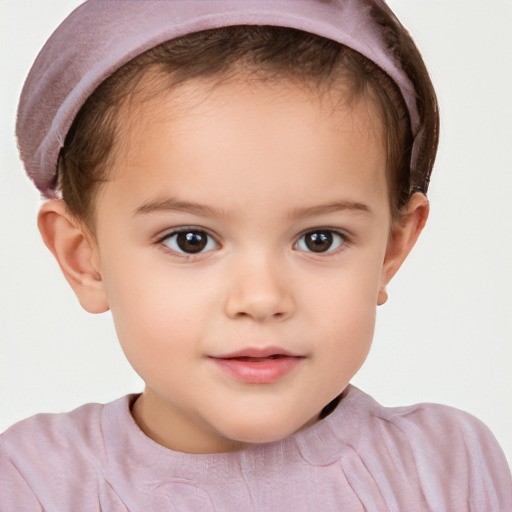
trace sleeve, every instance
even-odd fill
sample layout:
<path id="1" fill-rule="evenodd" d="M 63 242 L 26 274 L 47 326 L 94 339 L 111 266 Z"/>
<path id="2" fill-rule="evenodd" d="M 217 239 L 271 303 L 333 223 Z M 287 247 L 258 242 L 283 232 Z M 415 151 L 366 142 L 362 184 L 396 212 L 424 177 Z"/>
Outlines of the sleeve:
<path id="1" fill-rule="evenodd" d="M 469 492 L 468 510 L 477 512 L 492 511 L 500 512 L 505 511 L 512 512 L 512 480 L 510 470 L 505 456 L 495 437 L 487 427 L 478 420 L 473 420 L 473 429 L 467 429 L 465 442 L 470 463 Z"/>
<path id="2" fill-rule="evenodd" d="M 30 487 L 13 462 L 4 453 L 0 453 L 0 512 L 34 512 L 43 511 L 42 506 Z"/>
<path id="3" fill-rule="evenodd" d="M 452 408 L 436 405 L 417 411 L 421 434 L 415 437 L 416 453 L 416 464 L 429 510 L 450 512 L 454 511 L 475 512 L 512 512 L 512 479 L 506 458 L 494 435 L 481 421 L 469 414 Z"/>

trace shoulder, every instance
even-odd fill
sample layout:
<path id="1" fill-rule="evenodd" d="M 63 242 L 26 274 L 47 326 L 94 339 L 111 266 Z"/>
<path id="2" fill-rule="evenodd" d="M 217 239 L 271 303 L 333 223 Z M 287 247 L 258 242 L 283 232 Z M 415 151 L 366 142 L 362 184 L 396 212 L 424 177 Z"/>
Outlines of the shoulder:
<path id="1" fill-rule="evenodd" d="M 74 495 L 76 500 L 82 494 L 80 503 L 86 503 L 96 495 L 96 503 L 99 477 L 108 464 L 108 457 L 103 436 L 103 428 L 106 412 L 123 406 L 129 399 L 129 395 L 109 404 L 88 403 L 68 413 L 48 414 L 39 414 L 16 423 L 0 436 L 0 470 L 2 474 L 1 492 L 5 503 L 14 503 L 13 508 L 4 510 L 40 510 L 26 506 L 27 500 L 34 500 L 43 505 L 49 503 L 58 503 L 62 506 Z M 90 497 L 84 497 L 90 493 Z"/>
<path id="2" fill-rule="evenodd" d="M 410 444 L 424 446 L 424 442 L 428 440 L 435 446 L 443 447 L 463 444 L 466 450 L 477 453 L 483 445 L 498 446 L 495 438 L 486 425 L 475 417 L 468 413 L 453 407 L 432 403 L 421 403 L 409 406 L 399 407 L 385 407 L 352 385 L 348 396 L 364 417 L 369 432 L 387 434 L 399 440 L 406 441 Z"/>
<path id="3" fill-rule="evenodd" d="M 93 448 L 99 441 L 101 417 L 105 405 L 92 403 L 84 405 L 70 412 L 64 413 L 42 413 L 23 420 L 15 424 L 4 432 L 0 437 L 0 443 L 1 453 L 19 461 L 27 458 L 32 463 L 44 458 L 46 464 L 54 455 L 65 456 L 73 456 L 73 452 L 88 447 Z"/>
<path id="4" fill-rule="evenodd" d="M 441 452 L 449 460 L 457 459 L 460 454 L 465 454 L 461 457 L 461 461 L 483 462 L 482 457 L 490 462 L 495 459 L 500 462 L 504 462 L 504 455 L 495 438 L 486 425 L 478 419 L 467 412 L 445 405 L 430 403 L 422 403 L 404 407 L 383 407 L 375 401 L 371 411 L 375 423 L 381 423 L 381 428 L 387 431 L 389 435 L 401 439 L 417 452 L 418 456 L 426 456 L 435 451 L 438 457 Z"/>
<path id="5" fill-rule="evenodd" d="M 437 404 L 423 403 L 405 407 L 383 407 L 367 395 L 354 388 L 353 395 L 366 419 L 359 438 L 361 450 L 366 451 L 380 447 L 377 451 L 383 466 L 401 471 L 415 480 L 434 510 L 445 510 L 441 504 L 453 499 L 452 506 L 464 502 L 473 504 L 468 510 L 512 510 L 512 485 L 509 468 L 504 454 L 490 430 L 479 420 L 471 415 L 455 408 Z"/>

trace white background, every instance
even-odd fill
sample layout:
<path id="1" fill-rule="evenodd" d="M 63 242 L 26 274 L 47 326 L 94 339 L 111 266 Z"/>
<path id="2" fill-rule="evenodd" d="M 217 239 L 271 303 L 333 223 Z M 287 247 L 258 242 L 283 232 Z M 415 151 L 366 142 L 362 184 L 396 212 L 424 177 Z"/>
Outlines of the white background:
<path id="1" fill-rule="evenodd" d="M 508 0 L 470 0 L 389 0 L 401 20 L 410 29 L 424 55 L 438 93 L 442 118 L 442 134 L 439 154 L 430 189 L 431 217 L 422 238 L 390 288 L 390 301 L 379 310 L 374 346 L 367 363 L 353 381 L 385 405 L 404 405 L 424 401 L 439 402 L 467 410 L 480 418 L 492 429 L 512 463 L 512 30 L 512 2 Z M 36 214 L 40 201 L 37 192 L 25 176 L 17 154 L 14 132 L 15 110 L 22 83 L 38 51 L 51 32 L 79 1 L 75 0 L 0 0 L 0 349 L 0 432 L 18 420 L 36 413 L 66 411 L 90 401 L 107 402 L 129 392 L 142 391 L 142 383 L 125 360 L 118 344 L 109 314 L 93 316 L 83 312 L 51 256 L 41 242 L 36 227 Z"/>

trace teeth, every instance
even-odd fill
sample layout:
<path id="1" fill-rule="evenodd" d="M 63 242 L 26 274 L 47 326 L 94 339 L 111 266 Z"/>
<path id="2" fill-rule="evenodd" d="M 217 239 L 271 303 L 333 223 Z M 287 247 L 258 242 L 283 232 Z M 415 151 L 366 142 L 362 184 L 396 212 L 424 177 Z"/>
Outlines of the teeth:
<path id="1" fill-rule="evenodd" d="M 280 358 L 285 356 L 279 354 L 275 354 L 267 357 L 242 357 L 234 358 L 242 361 L 261 362 L 270 359 L 275 359 Z"/>

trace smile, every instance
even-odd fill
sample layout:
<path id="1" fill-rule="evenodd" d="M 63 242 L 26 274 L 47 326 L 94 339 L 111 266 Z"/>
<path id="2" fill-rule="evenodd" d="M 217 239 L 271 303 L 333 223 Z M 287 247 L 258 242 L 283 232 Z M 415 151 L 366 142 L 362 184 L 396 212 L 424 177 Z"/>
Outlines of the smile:
<path id="1" fill-rule="evenodd" d="M 230 377 L 241 382 L 252 384 L 268 384 L 276 382 L 294 370 L 305 357 L 291 354 L 281 349 L 268 348 L 266 349 L 249 349 L 225 355 L 210 358 L 219 369 Z"/>

